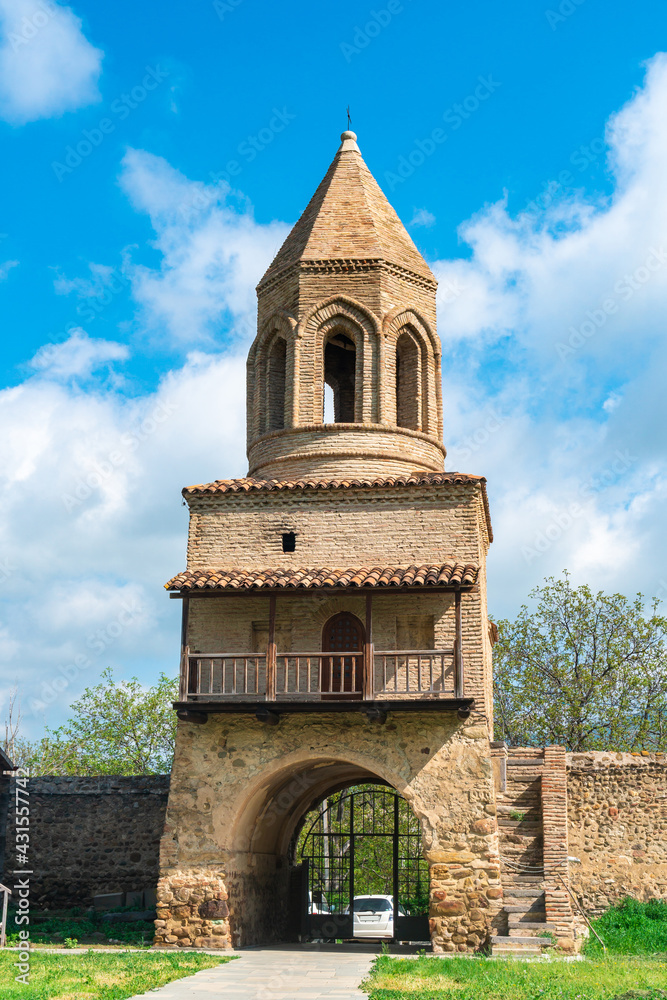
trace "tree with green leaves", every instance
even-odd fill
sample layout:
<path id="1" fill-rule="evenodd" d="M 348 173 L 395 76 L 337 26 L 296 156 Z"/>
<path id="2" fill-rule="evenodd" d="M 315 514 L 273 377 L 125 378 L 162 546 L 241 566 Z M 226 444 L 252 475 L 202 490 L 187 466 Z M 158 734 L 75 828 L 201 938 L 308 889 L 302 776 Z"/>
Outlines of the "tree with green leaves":
<path id="1" fill-rule="evenodd" d="M 626 751 L 667 750 L 667 619 L 659 615 L 657 599 L 647 606 L 641 593 L 633 601 L 619 594 L 594 593 L 588 586 L 573 587 L 566 572 L 561 579 L 549 578 L 530 594 L 537 605 L 530 609 L 524 605 L 514 621 L 498 621 L 499 637 L 494 649 L 494 689 L 496 738 L 506 740 L 511 745 L 563 745 L 573 751 L 606 750 Z"/>
<path id="2" fill-rule="evenodd" d="M 86 689 L 80 699 L 71 705 L 73 715 L 64 725 L 47 733 L 36 743 L 19 742 L 21 767 L 29 767 L 32 775 L 119 775 L 168 774 L 171 769 L 175 744 L 176 716 L 171 704 L 177 697 L 178 682 L 161 674 L 156 685 L 146 690 L 136 678 L 118 682 L 114 681 L 112 669 L 108 668 L 97 685 Z"/>

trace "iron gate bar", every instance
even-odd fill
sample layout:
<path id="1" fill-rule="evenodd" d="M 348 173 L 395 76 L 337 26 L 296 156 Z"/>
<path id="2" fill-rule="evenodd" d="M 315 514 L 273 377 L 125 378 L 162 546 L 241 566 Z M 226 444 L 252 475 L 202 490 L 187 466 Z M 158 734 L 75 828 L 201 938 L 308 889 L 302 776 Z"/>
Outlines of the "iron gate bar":
<path id="1" fill-rule="evenodd" d="M 393 849 L 393 887 L 392 885 L 393 894 L 394 931 L 397 917 L 399 913 L 399 886 L 398 869 L 399 865 L 398 848 L 399 808 L 398 796 L 394 797 L 394 826 Z"/>

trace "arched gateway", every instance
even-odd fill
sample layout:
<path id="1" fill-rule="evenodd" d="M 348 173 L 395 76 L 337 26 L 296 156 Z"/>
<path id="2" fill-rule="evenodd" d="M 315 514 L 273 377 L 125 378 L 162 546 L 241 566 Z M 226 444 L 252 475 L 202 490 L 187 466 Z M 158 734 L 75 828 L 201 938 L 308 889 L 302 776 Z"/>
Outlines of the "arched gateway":
<path id="1" fill-rule="evenodd" d="M 485 560 L 492 533 L 483 478 L 444 471 L 440 357 L 435 315 L 436 280 L 363 162 L 353 133 L 347 131 L 330 169 L 258 286 L 258 335 L 248 355 L 248 476 L 185 488 L 191 518 L 187 568 L 166 585 L 183 606 L 183 622 L 177 743 L 161 857 L 156 942 L 221 948 L 325 934 L 326 916 L 341 918 L 336 938 L 355 933 L 358 895 L 387 897 L 396 937 L 430 937 L 435 951 L 474 950 L 486 942 L 502 903 L 490 738 L 492 723 L 490 641 L 486 607 Z M 353 857 L 361 851 L 374 859 L 357 875 Z M 333 418 L 324 423 L 324 393 L 333 393 Z"/>

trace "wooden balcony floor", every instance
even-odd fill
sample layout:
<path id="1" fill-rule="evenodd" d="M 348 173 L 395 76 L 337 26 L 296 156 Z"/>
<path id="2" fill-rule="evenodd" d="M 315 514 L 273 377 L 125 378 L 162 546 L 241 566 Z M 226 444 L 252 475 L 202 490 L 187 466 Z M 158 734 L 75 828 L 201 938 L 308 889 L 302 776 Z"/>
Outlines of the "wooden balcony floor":
<path id="1" fill-rule="evenodd" d="M 233 714 L 254 715 L 258 720 L 276 725 L 282 714 L 365 713 L 371 721 L 385 722 L 388 713 L 456 712 L 459 719 L 464 720 L 468 718 L 474 705 L 474 698 L 438 697 L 416 697 L 379 700 L 359 699 L 281 700 L 277 701 L 232 699 L 220 700 L 206 700 L 205 696 L 201 696 L 195 701 L 175 702 L 173 706 L 181 720 L 204 724 L 210 714 Z"/>

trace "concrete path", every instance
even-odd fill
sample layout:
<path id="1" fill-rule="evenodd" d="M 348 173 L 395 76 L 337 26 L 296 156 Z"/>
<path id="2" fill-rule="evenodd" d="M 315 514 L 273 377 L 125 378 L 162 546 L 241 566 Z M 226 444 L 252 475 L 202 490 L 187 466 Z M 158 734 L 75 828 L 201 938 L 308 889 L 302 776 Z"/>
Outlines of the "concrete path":
<path id="1" fill-rule="evenodd" d="M 368 997 L 357 987 L 368 972 L 375 956 L 368 952 L 327 951 L 314 945 L 307 947 L 291 947 L 241 950 L 235 960 L 212 969 L 205 970 L 142 995 L 147 1000 L 209 1000 L 215 997 L 225 1000 L 338 1000 L 354 1000 Z"/>

